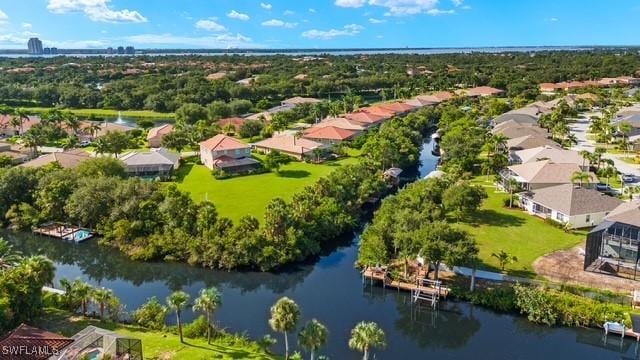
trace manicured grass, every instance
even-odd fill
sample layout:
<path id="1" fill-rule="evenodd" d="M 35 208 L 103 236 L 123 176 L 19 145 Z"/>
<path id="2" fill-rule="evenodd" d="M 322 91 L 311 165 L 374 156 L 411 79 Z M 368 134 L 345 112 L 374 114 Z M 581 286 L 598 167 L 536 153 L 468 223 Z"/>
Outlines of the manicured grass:
<path id="1" fill-rule="evenodd" d="M 269 201 L 278 196 L 288 201 L 299 191 L 342 165 L 354 163 L 358 160 L 352 156 L 338 161 L 315 164 L 293 161 L 280 169 L 280 175 L 273 172 L 264 174 L 252 175 L 220 180 L 215 179 L 209 169 L 204 166 L 189 162 L 178 170 L 176 183 L 181 190 L 188 191 L 196 202 L 207 199 L 215 204 L 220 215 L 236 221 L 245 215 L 253 215 L 262 222 L 265 208 Z"/>
<path id="2" fill-rule="evenodd" d="M 117 332 L 119 334 L 142 340 L 143 359 L 183 359 L 187 360 L 196 359 L 258 359 L 263 360 L 278 359 L 278 357 L 267 354 L 256 344 L 241 340 L 229 335 L 223 338 L 217 338 L 208 345 L 206 339 L 185 339 L 185 343 L 180 343 L 178 335 L 168 332 L 154 331 L 138 327 L 91 319 L 87 319 L 77 316 L 71 316 L 66 312 L 54 309 L 46 309 L 45 313 L 34 325 L 41 328 L 68 336 L 72 336 L 87 326 L 91 325 Z"/>
<path id="3" fill-rule="evenodd" d="M 587 232 L 581 231 L 567 233 L 546 223 L 540 218 L 530 215 L 519 209 L 508 209 L 503 206 L 503 199 L 508 198 L 508 194 L 496 191 L 492 179 L 482 176 L 473 180 L 475 184 L 483 186 L 489 195 L 479 212 L 467 219 L 460 226 L 470 232 L 476 239 L 480 248 L 481 267 L 488 270 L 499 271 L 499 264 L 492 254 L 503 250 L 517 257 L 518 261 L 506 266 L 506 271 L 511 275 L 530 277 L 535 277 L 532 267 L 533 262 L 539 257 L 558 250 L 571 248 L 585 241 Z"/>
<path id="4" fill-rule="evenodd" d="M 123 117 L 146 118 L 152 118 L 173 119 L 176 115 L 173 113 L 163 113 L 145 110 L 124 110 L 120 112 Z M 67 111 L 80 116 L 88 116 L 93 115 L 97 117 L 117 117 L 119 111 L 110 109 L 62 109 L 63 111 Z M 44 113 L 52 108 L 34 107 L 27 107 L 29 108 L 24 108 L 27 112 L 34 113 Z"/>

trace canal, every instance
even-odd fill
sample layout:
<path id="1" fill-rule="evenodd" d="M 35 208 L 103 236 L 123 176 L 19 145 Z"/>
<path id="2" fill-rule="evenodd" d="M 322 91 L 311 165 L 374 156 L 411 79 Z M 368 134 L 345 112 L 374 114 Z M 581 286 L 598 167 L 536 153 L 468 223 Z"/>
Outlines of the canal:
<path id="1" fill-rule="evenodd" d="M 270 307 L 279 297 L 288 296 L 300 305 L 304 322 L 315 317 L 327 326 L 330 332 L 328 343 L 321 353 L 333 359 L 360 359 L 360 355 L 347 347 L 350 330 L 357 322 L 364 320 L 377 322 L 386 332 L 388 345 L 387 349 L 375 351 L 377 359 L 587 359 L 638 358 L 638 343 L 613 336 L 604 341 L 601 330 L 556 327 L 550 328 L 535 325 L 521 317 L 497 313 L 463 302 L 445 301 L 435 310 L 414 305 L 407 294 L 377 287 L 363 286 L 359 272 L 353 267 L 357 257 L 359 236 L 355 234 L 329 253 L 310 263 L 298 265 L 277 273 L 239 272 L 212 271 L 175 263 L 142 263 L 130 261 L 115 250 L 100 247 L 92 241 L 78 245 L 32 235 L 4 233 L 4 237 L 8 239 L 26 254 L 45 254 L 56 264 L 56 282 L 62 278 L 74 279 L 79 278 L 92 284 L 112 289 L 131 312 L 153 295 L 162 301 L 174 290 L 184 290 L 194 297 L 201 288 L 215 286 L 222 292 L 223 306 L 214 314 L 217 325 L 232 331 L 245 332 L 255 340 L 266 334 L 272 334 L 279 342 L 273 349 L 282 351 L 282 335 L 272 333 L 267 322 Z M 431 145 L 428 138 L 421 155 L 422 164 L 417 172 L 422 176 L 434 169 L 437 159 L 431 153 Z M 187 317 L 191 319 L 195 316 L 188 312 Z"/>

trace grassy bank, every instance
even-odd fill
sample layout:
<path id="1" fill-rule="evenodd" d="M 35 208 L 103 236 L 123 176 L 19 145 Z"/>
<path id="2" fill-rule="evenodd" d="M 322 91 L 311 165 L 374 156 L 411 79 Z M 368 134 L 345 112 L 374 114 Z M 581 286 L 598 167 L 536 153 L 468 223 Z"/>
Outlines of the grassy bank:
<path id="1" fill-rule="evenodd" d="M 540 218 L 528 214 L 519 209 L 510 209 L 503 207 L 503 200 L 509 196 L 502 192 L 497 192 L 491 178 L 482 176 L 474 179 L 474 183 L 484 187 L 488 195 L 480 210 L 460 225 L 474 235 L 478 242 L 480 249 L 480 257 L 482 261 L 482 267 L 488 270 L 499 271 L 499 263 L 491 254 L 504 250 L 519 260 L 506 266 L 506 271 L 511 275 L 530 277 L 536 277 L 532 267 L 533 262 L 539 257 L 558 250 L 571 248 L 585 241 L 586 232 L 578 231 L 574 233 L 567 233 L 546 223 Z"/>
<path id="2" fill-rule="evenodd" d="M 225 337 L 216 339 L 209 345 L 205 339 L 185 339 L 185 343 L 180 343 L 178 335 L 168 332 L 154 331 L 138 327 L 73 316 L 66 312 L 54 309 L 47 309 L 44 315 L 33 325 L 67 336 L 71 336 L 88 326 L 92 325 L 113 331 L 125 336 L 136 338 L 142 341 L 144 359 L 189 359 L 253 359 L 266 360 L 278 358 L 266 353 L 255 343 L 229 335 Z"/>
<path id="3" fill-rule="evenodd" d="M 342 160 L 320 164 L 313 164 L 295 161 L 281 167 L 279 175 L 274 172 L 219 180 L 214 178 L 211 171 L 203 165 L 199 165 L 192 161 L 188 162 L 177 171 L 177 186 L 182 190 L 189 192 L 195 201 L 201 201 L 207 199 L 215 204 L 220 215 L 236 221 L 245 215 L 253 215 L 262 222 L 265 208 L 269 201 L 278 196 L 289 201 L 294 194 L 343 165 L 355 163 L 357 159 L 353 156 Z"/>
<path id="4" fill-rule="evenodd" d="M 90 116 L 101 117 L 117 117 L 119 112 L 120 112 L 123 117 L 136 118 L 148 118 L 171 119 L 175 117 L 175 113 L 163 113 L 145 110 L 125 110 L 121 111 L 109 109 L 61 109 L 64 111 L 68 111 L 76 115 L 88 117 Z M 30 113 L 40 114 L 52 109 L 53 108 L 39 107 L 26 107 L 25 110 Z"/>

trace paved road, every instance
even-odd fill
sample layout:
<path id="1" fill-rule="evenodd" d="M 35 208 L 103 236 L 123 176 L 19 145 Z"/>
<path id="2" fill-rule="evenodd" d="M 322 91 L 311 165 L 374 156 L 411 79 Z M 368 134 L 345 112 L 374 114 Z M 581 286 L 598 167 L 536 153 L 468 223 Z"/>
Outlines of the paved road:
<path id="1" fill-rule="evenodd" d="M 572 133 L 576 136 L 578 143 L 571 148 L 576 151 L 585 150 L 594 152 L 595 147 L 595 143 L 587 139 L 587 134 L 590 123 L 588 116 L 595 114 L 585 114 L 570 126 Z M 615 166 L 621 173 L 633 175 L 640 178 L 640 166 L 627 163 L 622 160 L 616 155 L 607 153 L 602 156 L 604 158 L 613 160 Z"/>

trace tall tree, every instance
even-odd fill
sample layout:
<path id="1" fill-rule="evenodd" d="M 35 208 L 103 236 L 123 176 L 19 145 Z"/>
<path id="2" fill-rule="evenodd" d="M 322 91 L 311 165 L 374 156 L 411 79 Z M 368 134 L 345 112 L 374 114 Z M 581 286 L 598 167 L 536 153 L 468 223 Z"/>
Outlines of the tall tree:
<path id="1" fill-rule="evenodd" d="M 221 304 L 221 295 L 215 286 L 210 288 L 201 289 L 199 296 L 195 299 L 193 307 L 193 311 L 200 311 L 204 313 L 206 317 L 207 323 L 207 340 L 210 345 L 211 338 L 212 315 L 215 311 Z"/>
<path id="2" fill-rule="evenodd" d="M 386 347 L 386 339 L 384 331 L 374 322 L 360 322 L 352 329 L 350 338 L 348 344 L 351 349 L 357 350 L 363 353 L 363 360 L 369 360 L 370 351 L 374 348 L 382 348 Z"/>
<path id="3" fill-rule="evenodd" d="M 181 318 L 182 312 L 188 304 L 190 297 L 188 294 L 183 291 L 175 291 L 166 298 L 166 302 L 169 308 L 175 311 L 178 330 L 179 334 L 180 342 L 184 343 L 183 339 L 182 326 L 182 320 Z"/>
<path id="4" fill-rule="evenodd" d="M 310 353 L 310 360 L 314 360 L 316 352 L 326 343 L 328 335 L 328 331 L 326 327 L 315 319 L 310 320 L 312 321 L 307 322 L 300 332 L 298 336 L 299 344 Z"/>
<path id="5" fill-rule="evenodd" d="M 289 352 L 288 333 L 294 331 L 299 320 L 300 316 L 300 311 L 298 305 L 292 300 L 287 297 L 283 297 L 276 302 L 271 308 L 271 317 L 269 320 L 270 327 L 275 331 L 283 333 L 285 342 L 285 359 L 289 359 Z"/>

